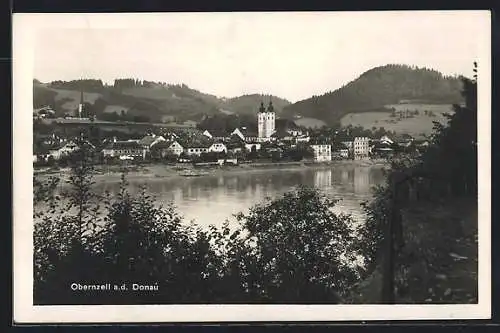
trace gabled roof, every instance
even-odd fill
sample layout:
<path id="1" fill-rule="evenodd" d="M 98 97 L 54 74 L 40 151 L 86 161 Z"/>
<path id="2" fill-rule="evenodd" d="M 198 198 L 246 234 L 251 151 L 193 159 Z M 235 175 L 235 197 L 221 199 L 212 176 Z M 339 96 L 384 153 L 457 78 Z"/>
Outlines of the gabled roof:
<path id="1" fill-rule="evenodd" d="M 212 137 L 226 137 L 230 135 L 231 134 L 226 131 L 221 129 L 213 129 L 209 130 L 205 130 L 209 132 Z"/>
<path id="2" fill-rule="evenodd" d="M 167 149 L 171 147 L 172 145 L 173 144 L 177 142 L 180 145 L 177 140 L 168 140 L 166 141 L 161 141 L 153 146 L 152 149 Z M 182 148 L 182 145 L 181 146 Z"/>
<path id="3" fill-rule="evenodd" d="M 186 139 L 181 142 L 181 141 L 177 140 L 182 147 L 187 148 L 207 148 L 211 146 L 213 142 L 214 141 L 204 136 L 200 136 L 202 137 L 193 137 Z"/>
<path id="4" fill-rule="evenodd" d="M 242 133 L 245 138 L 248 137 L 257 137 L 258 135 L 258 131 L 256 127 L 252 126 L 248 126 L 246 127 L 239 127 L 238 130 Z"/>
<path id="5" fill-rule="evenodd" d="M 183 147 L 190 148 L 208 148 L 212 145 L 211 143 L 199 142 L 190 142 L 192 143 L 187 143 L 185 147 L 183 144 Z"/>
<path id="6" fill-rule="evenodd" d="M 377 149 L 384 148 L 388 148 L 392 146 L 392 143 L 386 142 L 375 142 L 373 146 L 373 147 Z"/>
<path id="7" fill-rule="evenodd" d="M 106 145 L 104 149 L 143 149 L 142 145 L 135 141 L 115 141 L 117 142 L 112 142 L 107 145 Z"/>
<path id="8" fill-rule="evenodd" d="M 159 138 L 164 138 L 160 136 L 146 135 L 146 136 L 139 140 L 140 145 L 149 146 L 153 143 Z"/>
<path id="9" fill-rule="evenodd" d="M 73 140 L 69 140 L 69 141 L 62 142 L 60 146 L 61 148 L 67 146 L 71 145 L 75 145 L 78 146 L 78 143 Z M 95 146 L 87 140 L 83 140 L 80 144 L 81 144 L 84 146 L 86 146 L 93 149 L 95 148 Z"/>

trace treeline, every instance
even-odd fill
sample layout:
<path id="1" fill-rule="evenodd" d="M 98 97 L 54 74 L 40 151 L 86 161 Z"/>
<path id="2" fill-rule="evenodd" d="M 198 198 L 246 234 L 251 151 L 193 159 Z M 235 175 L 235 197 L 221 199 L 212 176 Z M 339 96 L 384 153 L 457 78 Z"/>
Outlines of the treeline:
<path id="1" fill-rule="evenodd" d="M 394 234 L 397 266 L 395 274 L 396 299 L 406 298 L 411 290 L 421 289 L 423 283 L 435 280 L 436 270 L 432 265 L 440 253 L 436 253 L 431 249 L 415 251 L 415 247 L 426 237 L 425 231 L 427 227 L 423 220 L 421 225 L 413 229 L 422 230 L 419 234 L 405 235 L 410 244 L 405 245 L 402 237 L 405 233 L 404 224 L 396 218 L 402 209 L 410 208 L 414 205 L 420 203 L 438 204 L 457 199 L 472 201 L 476 201 L 478 193 L 477 162 L 477 83 L 475 78 L 472 80 L 463 78 L 463 90 L 464 106 L 454 105 L 454 113 L 448 116 L 448 123 L 444 125 L 434 121 L 434 133 L 431 138 L 431 144 L 421 155 L 405 157 L 393 160 L 384 185 L 377 188 L 374 200 L 364 206 L 368 215 L 365 236 L 371 235 L 367 243 L 365 257 L 374 259 L 370 264 L 373 268 L 384 261 L 384 232 L 387 223 L 393 223 L 395 230 Z M 440 231 L 443 235 L 456 235 L 461 226 L 449 220 Z M 432 298 L 435 285 L 424 285 L 424 292 L 417 297 Z"/>
<path id="2" fill-rule="evenodd" d="M 231 98 L 226 100 L 222 103 L 221 108 L 228 110 L 233 111 L 239 114 L 250 114 L 255 115 L 261 102 L 263 102 L 266 106 L 271 100 L 274 107 L 275 112 L 279 114 L 285 106 L 290 105 L 290 101 L 275 96 L 269 95 L 252 94 L 248 94 L 237 97 Z"/>
<path id="3" fill-rule="evenodd" d="M 151 122 L 151 118 L 149 116 L 145 115 L 133 115 L 128 113 L 123 110 L 119 111 L 121 112 L 114 111 L 114 112 L 103 113 L 99 115 L 98 119 L 106 121 L 126 121 L 144 123 L 149 123 Z"/>
<path id="4" fill-rule="evenodd" d="M 44 87 L 34 85 L 33 88 L 33 107 L 36 108 L 40 108 L 44 107 L 49 106 L 54 109 L 56 109 L 57 105 L 55 98 L 55 96 L 58 94 L 52 90 L 48 89 Z"/>
<path id="5" fill-rule="evenodd" d="M 291 303 L 295 304 L 340 303 L 349 294 L 350 288 L 364 276 L 363 266 L 353 265 L 364 242 L 352 233 L 354 222 L 350 216 L 333 214 L 332 208 L 336 203 L 316 190 L 301 187 L 272 201 L 254 206 L 247 214 L 239 213 L 236 218 L 237 226 L 230 228 L 228 222 L 220 228 L 203 229 L 186 223 L 171 204 L 159 208 L 145 190 L 134 196 L 128 192 L 125 176 L 121 188 L 115 197 L 96 195 L 93 191 L 93 170 L 83 146 L 71 160 L 71 174 L 68 181 L 69 190 L 54 196 L 54 191 L 59 185 L 59 178 L 53 178 L 44 183 L 34 180 L 35 213 L 34 250 L 34 304 L 152 304 Z M 108 283 L 129 288 L 127 292 L 105 291 L 76 291 L 71 289 L 71 284 L 76 282 L 82 285 Z M 159 287 L 151 291 L 132 291 L 132 283 Z M 45 203 L 46 210 L 40 209 L 39 203 Z"/>
<path id="6" fill-rule="evenodd" d="M 101 79 L 83 79 L 79 80 L 63 81 L 59 80 L 50 82 L 49 86 L 53 88 L 73 90 L 81 91 L 79 90 L 94 92 L 101 92 L 105 85 Z"/>
<path id="7" fill-rule="evenodd" d="M 288 106 L 284 108 L 284 113 L 290 115 L 298 114 L 323 120 L 329 123 L 337 122 L 346 114 L 352 112 L 363 112 L 376 110 L 388 104 L 396 104 L 403 100 L 424 100 L 428 103 L 440 103 L 447 104 L 460 103 L 463 99 L 460 93 L 462 84 L 459 78 L 444 76 L 440 73 L 433 70 L 402 65 L 388 65 L 369 70 L 353 81 L 332 92 L 319 96 L 315 96 Z"/>
<path id="8" fill-rule="evenodd" d="M 160 81 L 154 81 L 142 80 L 135 78 L 123 78 L 121 79 L 115 79 L 113 85 L 114 88 L 123 89 L 136 88 L 140 87 L 145 88 L 166 87 L 175 91 L 180 92 L 186 91 L 202 94 L 198 91 L 190 88 L 185 84 L 170 84 L 166 82 Z"/>
<path id="9" fill-rule="evenodd" d="M 166 82 L 157 81 L 159 82 L 143 80 L 131 78 L 124 78 L 122 79 L 115 79 L 113 85 L 114 88 L 122 89 L 126 89 L 140 87 L 145 87 L 147 88 L 159 86 L 167 86 Z"/>
<path id="10" fill-rule="evenodd" d="M 257 127 L 256 116 L 254 115 L 243 114 L 239 115 L 235 114 L 227 115 L 221 113 L 210 116 L 205 116 L 198 125 L 198 129 L 216 133 L 229 133 L 236 128 L 240 128 L 244 127 L 257 133 Z"/>

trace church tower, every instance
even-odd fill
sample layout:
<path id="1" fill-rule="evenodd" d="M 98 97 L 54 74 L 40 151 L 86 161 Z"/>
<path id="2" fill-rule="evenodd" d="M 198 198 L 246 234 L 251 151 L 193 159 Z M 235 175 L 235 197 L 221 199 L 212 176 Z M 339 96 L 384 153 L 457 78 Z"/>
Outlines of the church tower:
<path id="1" fill-rule="evenodd" d="M 258 113 L 258 136 L 260 141 L 268 141 L 273 133 L 275 132 L 275 115 L 274 108 L 271 101 L 270 101 L 266 111 L 265 107 L 262 101 Z"/>
<path id="2" fill-rule="evenodd" d="M 82 83 L 81 81 L 80 92 L 80 102 L 78 106 L 78 118 L 82 118 L 84 103 L 84 96 Z"/>
<path id="3" fill-rule="evenodd" d="M 271 137 L 274 134 L 275 130 L 275 125 L 276 115 L 274 111 L 274 108 L 272 104 L 272 101 L 269 101 L 269 104 L 267 109 L 268 117 L 267 128 L 268 134 L 267 132 L 267 137 Z"/>

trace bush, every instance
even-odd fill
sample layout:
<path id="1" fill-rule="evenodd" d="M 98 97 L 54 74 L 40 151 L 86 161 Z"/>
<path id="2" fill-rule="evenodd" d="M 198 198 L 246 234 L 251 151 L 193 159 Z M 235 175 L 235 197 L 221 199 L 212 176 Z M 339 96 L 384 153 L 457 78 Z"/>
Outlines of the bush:
<path id="1" fill-rule="evenodd" d="M 465 106 L 454 105 L 455 113 L 448 116 L 448 125 L 443 125 L 436 122 L 430 146 L 420 155 L 408 156 L 404 158 L 393 159 L 387 174 L 387 183 L 375 190 L 375 197 L 371 202 L 364 205 L 368 218 L 366 223 L 359 231 L 365 243 L 360 249 L 367 261 L 367 273 L 372 272 L 383 262 L 382 243 L 384 237 L 382 233 L 393 212 L 397 214 L 403 209 L 412 206 L 412 200 L 429 201 L 435 206 L 436 202 L 463 197 L 470 200 L 477 200 L 477 90 L 476 81 L 463 78 L 464 88 Z M 403 224 L 395 221 L 393 226 L 399 226 L 394 233 L 396 251 L 395 256 L 396 267 L 395 286 L 399 293 L 396 297 L 402 297 L 403 293 L 409 294 L 408 287 L 410 282 L 413 282 L 411 300 L 418 300 L 424 294 L 416 295 L 423 280 L 432 278 L 432 267 L 436 254 L 425 248 L 416 251 L 424 239 L 432 239 L 429 230 L 431 226 L 420 225 L 414 226 L 406 226 L 407 230 L 402 230 Z M 401 175 L 409 176 L 412 178 L 400 184 L 395 194 L 391 186 L 392 179 Z M 408 263 L 424 263 L 420 268 L 412 270 L 411 274 L 407 271 Z M 456 226 L 450 223 L 449 230 L 441 230 L 444 236 L 455 233 Z M 437 243 L 440 241 L 435 239 L 435 246 L 443 251 L 448 251 Z M 402 243 L 405 233 L 410 242 L 406 245 Z M 434 116 L 432 111 L 424 110 L 424 115 Z"/>
<path id="2" fill-rule="evenodd" d="M 258 205 L 251 209 L 248 215 L 239 214 L 238 218 L 252 245 L 246 254 L 250 263 L 245 269 L 246 284 L 252 286 L 252 294 L 259 295 L 261 299 L 271 302 L 296 303 L 306 302 L 311 303 L 335 303 L 340 301 L 340 297 L 358 278 L 362 267 L 352 264 L 356 259 L 357 252 L 353 251 L 357 243 L 352 230 L 353 221 L 350 216 L 334 214 L 331 210 L 336 203 L 313 189 L 301 187 L 296 191 L 287 193 L 282 197 L 267 204 Z"/>
<path id="3" fill-rule="evenodd" d="M 82 152 L 80 161 L 72 161 L 72 173 L 69 180 L 70 190 L 58 197 L 42 191 L 38 197 L 49 202 L 46 211 L 36 215 L 38 221 L 35 225 L 34 240 L 34 304 L 117 304 L 224 303 L 336 303 L 341 301 L 342 294 L 359 279 L 363 267 L 351 264 L 357 259 L 357 247 L 360 241 L 351 230 L 352 219 L 348 216 L 334 214 L 331 209 L 335 203 L 313 189 L 301 188 L 271 202 L 255 206 L 247 215 L 238 214 L 239 227 L 232 231 L 227 223 L 220 229 L 212 227 L 208 231 L 185 223 L 171 204 L 159 208 L 145 190 L 135 197 L 128 194 L 126 181 L 123 175 L 121 190 L 114 199 L 109 196 L 99 197 L 92 193 L 92 169 Z M 159 286 L 157 291 L 116 292 L 112 291 L 78 292 L 71 290 L 71 283 L 90 284 L 108 283 L 119 286 L 134 283 Z"/>

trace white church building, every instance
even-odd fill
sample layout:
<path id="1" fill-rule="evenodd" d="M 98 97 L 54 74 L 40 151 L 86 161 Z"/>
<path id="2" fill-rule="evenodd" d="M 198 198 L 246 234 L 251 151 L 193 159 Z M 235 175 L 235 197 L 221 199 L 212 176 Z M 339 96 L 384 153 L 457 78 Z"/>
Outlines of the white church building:
<path id="1" fill-rule="evenodd" d="M 271 101 L 270 101 L 266 111 L 265 107 L 262 101 L 257 115 L 258 119 L 258 141 L 263 142 L 270 141 L 272 136 L 275 131 L 275 125 L 276 115 L 274 111 L 274 108 Z"/>

